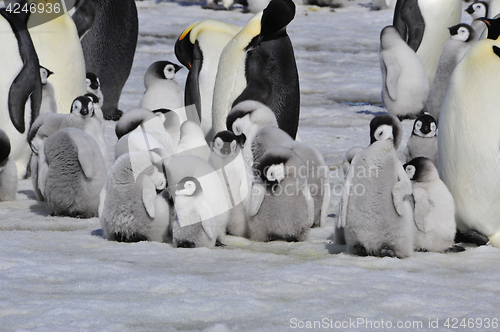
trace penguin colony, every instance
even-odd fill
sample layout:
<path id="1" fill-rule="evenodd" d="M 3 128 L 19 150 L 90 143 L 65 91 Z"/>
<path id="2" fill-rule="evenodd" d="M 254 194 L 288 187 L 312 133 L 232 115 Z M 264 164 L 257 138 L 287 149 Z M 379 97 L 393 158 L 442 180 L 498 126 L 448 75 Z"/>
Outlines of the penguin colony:
<path id="1" fill-rule="evenodd" d="M 181 66 L 169 61 L 157 61 L 150 66 L 144 76 L 145 93 L 137 108 L 122 114 L 115 105 L 129 71 L 136 43 L 129 43 L 113 75 L 91 62 L 112 52 L 113 44 L 124 43 L 116 35 L 102 36 L 100 32 L 119 18 L 95 14 L 114 8 L 112 2 L 88 1 L 79 4 L 72 19 L 65 12 L 46 26 L 35 22 L 44 18 L 0 10 L 0 28 L 7 51 L 0 55 L 10 71 L 3 81 L 0 138 L 0 201 L 15 200 L 18 178 L 26 175 L 28 162 L 33 188 L 39 201 L 45 201 L 53 215 L 80 218 L 99 217 L 106 239 L 122 242 L 159 241 L 186 248 L 223 246 L 226 235 L 241 236 L 256 241 L 304 241 L 312 227 L 324 227 L 330 202 L 329 169 L 318 149 L 296 140 L 300 107 L 298 74 L 292 45 L 285 28 L 295 17 L 295 4 L 290 0 L 246 3 L 254 15 L 243 28 L 214 20 L 198 21 L 181 33 L 174 48 L 177 58 L 189 71 L 184 90 L 174 79 Z M 374 117 L 369 128 L 370 146 L 349 149 L 342 164 L 345 180 L 335 228 L 335 240 L 353 254 L 406 258 L 414 251 L 458 252 L 465 249 L 454 244 L 456 239 L 500 246 L 500 227 L 494 202 L 498 201 L 500 178 L 494 176 L 497 165 L 498 117 L 494 116 L 496 92 L 484 84 L 474 102 L 464 96 L 464 81 L 478 86 L 482 80 L 493 83 L 500 66 L 500 20 L 488 19 L 488 2 L 475 2 L 467 10 L 474 20 L 472 27 L 459 21 L 459 0 L 426 1 L 402 0 L 375 2 L 376 9 L 394 8 L 394 23 L 380 31 L 380 64 L 383 82 L 381 99 L 389 114 Z M 66 55 L 52 55 L 53 41 L 43 39 L 45 29 L 64 30 L 63 37 L 78 64 L 71 82 L 67 82 L 58 60 Z M 115 157 L 111 161 L 104 137 L 104 119 L 117 119 Z M 402 155 L 398 155 L 404 119 L 415 119 L 413 129 Z M 136 16 L 126 25 L 127 35 L 137 40 Z M 105 49 L 91 50 L 84 36 L 94 44 L 103 38 Z M 317 5 L 342 6 L 345 1 L 326 1 Z M 487 38 L 478 41 L 483 25 L 487 27 Z M 467 74 L 480 69 L 484 76 Z M 86 67 L 96 71 L 82 76 Z M 112 79 L 118 80 L 115 88 L 108 85 Z M 226 10 L 234 3 L 223 2 Z M 436 20 L 444 11 L 446 19 Z M 206 7 L 216 9 L 213 1 Z"/>

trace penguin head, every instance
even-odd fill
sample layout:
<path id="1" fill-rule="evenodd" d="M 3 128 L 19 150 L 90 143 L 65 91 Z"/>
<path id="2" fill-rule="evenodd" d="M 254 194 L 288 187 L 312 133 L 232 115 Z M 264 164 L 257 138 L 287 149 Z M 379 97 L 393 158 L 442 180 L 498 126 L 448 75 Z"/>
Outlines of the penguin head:
<path id="1" fill-rule="evenodd" d="M 149 110 L 145 109 L 134 109 L 124 113 L 117 123 L 115 129 L 115 133 L 118 139 L 132 131 L 142 124 L 147 123 L 151 125 L 155 125 L 155 122 L 159 117 Z M 161 125 L 163 129 L 163 122 Z"/>
<path id="2" fill-rule="evenodd" d="M 233 108 L 229 113 L 226 119 L 226 126 L 228 130 L 233 132 L 236 137 L 238 138 L 238 142 L 242 145 L 246 142 L 246 137 L 245 133 L 249 134 L 249 131 L 252 125 L 249 114 L 253 111 L 252 110 L 242 109 L 237 109 Z"/>
<path id="3" fill-rule="evenodd" d="M 500 34 L 500 18 L 494 19 L 490 19 L 483 17 L 478 19 L 478 20 L 482 21 L 486 24 L 488 31 L 487 37 L 488 39 L 497 40 Z"/>
<path id="4" fill-rule="evenodd" d="M 212 150 L 218 155 L 223 158 L 231 156 L 235 154 L 237 149 L 237 137 L 231 132 L 226 130 L 218 133 L 214 137 Z"/>
<path id="5" fill-rule="evenodd" d="M 92 93 L 86 93 L 84 96 L 89 98 L 93 103 L 94 104 L 94 108 L 97 107 L 101 108 L 102 107 L 102 103 L 101 105 L 99 97 Z"/>
<path id="6" fill-rule="evenodd" d="M 402 125 L 399 119 L 393 115 L 387 114 L 382 114 L 384 115 L 379 115 L 373 118 L 370 123 L 370 145 L 377 141 L 386 140 L 392 140 L 394 144 L 395 149 L 398 148 L 402 138 Z"/>
<path id="7" fill-rule="evenodd" d="M 381 30 L 380 37 L 380 43 L 381 49 L 387 49 L 391 47 L 396 43 L 403 41 L 398 31 L 395 27 L 390 25 L 385 27 Z"/>
<path id="8" fill-rule="evenodd" d="M 418 116 L 414 123 L 412 134 L 421 137 L 426 138 L 430 138 L 436 136 L 437 130 L 437 126 L 435 118 L 431 115 L 426 113 Z"/>
<path id="9" fill-rule="evenodd" d="M 281 183 L 287 175 L 287 169 L 286 165 L 290 157 L 289 153 L 292 152 L 289 148 L 279 146 L 270 149 L 261 157 L 259 161 L 256 165 L 257 172 L 265 183 L 272 185 Z"/>
<path id="10" fill-rule="evenodd" d="M 162 108 L 160 109 L 153 110 L 153 113 L 163 120 L 163 125 L 165 129 L 165 130 L 169 131 L 169 129 L 176 130 L 180 130 L 181 125 L 179 117 L 177 113 L 176 112 L 169 109 Z"/>
<path id="11" fill-rule="evenodd" d="M 96 74 L 89 72 L 87 72 L 86 75 L 86 79 L 87 91 L 93 93 L 94 93 L 99 90 L 100 86 L 100 82 L 99 79 Z"/>
<path id="12" fill-rule="evenodd" d="M 199 22 L 199 20 L 190 26 L 185 30 L 183 32 L 178 38 L 175 44 L 174 48 L 174 52 L 177 58 L 181 63 L 183 65 L 190 70 L 193 63 L 193 59 L 194 45 L 191 41 L 191 31 Z"/>
<path id="13" fill-rule="evenodd" d="M 415 182 L 425 182 L 433 180 L 440 179 L 438 174 L 437 169 L 434 164 L 430 159 L 423 157 L 418 157 L 413 159 L 409 162 L 403 165 L 405 171 L 410 179 Z"/>
<path id="14" fill-rule="evenodd" d="M 486 2 L 480 1 L 475 1 L 475 2 L 465 9 L 465 10 L 474 20 L 478 19 L 482 17 L 487 17 L 488 15 L 488 5 Z"/>
<path id="15" fill-rule="evenodd" d="M 461 23 L 454 26 L 448 28 L 451 36 L 450 38 L 454 40 L 456 40 L 464 42 L 468 42 L 476 38 L 476 34 L 473 28 L 469 25 L 464 23 Z"/>
<path id="16" fill-rule="evenodd" d="M 170 63 L 166 64 L 163 70 L 164 77 L 167 79 L 174 79 L 175 77 L 175 75 L 182 67 L 176 64 L 168 62 Z"/>
<path id="17" fill-rule="evenodd" d="M 178 196 L 193 196 L 197 195 L 202 192 L 201 184 L 200 183 L 196 178 L 189 176 L 188 177 L 184 177 L 182 180 L 177 183 L 175 194 Z"/>
<path id="18" fill-rule="evenodd" d="M 44 86 L 47 82 L 48 77 L 53 74 L 53 72 L 46 68 L 42 66 L 40 66 L 40 74 L 42 86 L 43 84 Z"/>
<path id="19" fill-rule="evenodd" d="M 1 166 L 8 157 L 9 157 L 11 149 L 11 146 L 9 138 L 6 133 L 2 130 L 0 128 L 0 164 Z"/>
<path id="20" fill-rule="evenodd" d="M 280 183 L 285 177 L 285 167 L 283 163 L 279 163 L 281 164 L 274 164 L 270 166 L 269 167 L 265 175 L 269 182 L 276 182 Z"/>
<path id="21" fill-rule="evenodd" d="M 94 105 L 92 101 L 88 97 L 84 96 L 78 96 L 73 102 L 71 108 L 71 113 L 74 114 L 81 116 L 83 118 L 89 118 L 93 116 L 94 114 Z"/>
<path id="22" fill-rule="evenodd" d="M 264 40 L 268 38 L 279 31 L 285 28 L 293 19 L 295 15 L 296 9 L 294 2 L 291 0 L 271 0 L 268 5 L 263 11 L 261 22 L 261 30 L 260 34 Z"/>
<path id="23" fill-rule="evenodd" d="M 171 80 L 175 78 L 175 74 L 183 67 L 169 61 L 157 61 L 151 64 L 146 73 L 144 78 L 146 83 L 150 77 L 154 77 L 158 79 L 166 80 Z"/>

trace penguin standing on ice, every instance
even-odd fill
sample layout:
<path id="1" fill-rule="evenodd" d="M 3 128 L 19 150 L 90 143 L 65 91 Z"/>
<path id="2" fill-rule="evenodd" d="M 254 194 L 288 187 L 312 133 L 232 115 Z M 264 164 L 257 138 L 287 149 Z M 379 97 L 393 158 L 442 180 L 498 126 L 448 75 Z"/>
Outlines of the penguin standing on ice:
<path id="1" fill-rule="evenodd" d="M 212 113 L 213 120 L 212 124 L 214 134 L 226 129 L 226 118 L 231 109 L 242 101 L 249 100 L 259 101 L 269 107 L 276 115 L 278 126 L 295 139 L 297 133 L 300 107 L 300 96 L 298 74 L 292 45 L 286 31 L 286 26 L 291 22 L 295 15 L 295 4 L 290 0 L 272 0 L 264 10 L 252 17 L 245 27 L 228 42 L 221 55 L 215 84 Z"/>
<path id="2" fill-rule="evenodd" d="M 411 136 L 408 140 L 404 153 L 406 161 L 407 162 L 417 157 L 425 157 L 431 160 L 437 168 L 438 162 L 438 148 L 437 144 L 438 140 L 437 135 L 437 124 L 434 118 L 428 114 L 421 115 L 415 120 Z"/>
<path id="3" fill-rule="evenodd" d="M 400 143 L 402 135 L 402 126 L 400 121 L 392 115 L 382 115 L 374 118 L 370 123 L 370 133 L 371 143 L 369 147 L 355 155 L 346 178 L 341 200 L 341 212 L 339 228 L 344 228 L 345 238 L 350 253 L 364 256 L 368 255 L 404 258 L 410 256 L 413 250 L 414 226 L 412 208 L 409 199 L 412 192 L 411 182 L 396 155 L 396 150 Z"/>
<path id="4" fill-rule="evenodd" d="M 500 199 L 500 183 L 498 142 L 500 142 L 498 107 L 500 103 L 500 96 L 497 90 L 500 67 L 500 19 L 482 19 L 488 26 L 488 38 L 478 41 L 466 54 L 453 73 L 447 93 L 442 106 L 439 124 L 438 146 L 439 154 L 439 174 L 453 196 L 456 208 L 456 219 L 458 231 L 473 231 L 485 235 L 494 246 L 500 247 L 500 207 L 497 203 Z"/>
<path id="5" fill-rule="evenodd" d="M 478 19 L 484 17 L 488 17 L 488 3 L 481 1 L 475 1 L 468 7 L 464 10 L 471 16 L 473 20 L 471 25 L 475 32 L 477 38 L 480 36 L 486 27 L 485 23 Z"/>
<path id="6" fill-rule="evenodd" d="M 381 31 L 380 38 L 380 50 L 379 54 L 381 71 L 383 80 L 382 93 L 382 100 L 389 114 L 395 115 L 400 119 L 411 118 L 423 112 L 429 91 L 429 86 L 423 65 L 418 57 L 412 49 L 402 40 L 395 27 L 391 26 L 387 26 Z"/>

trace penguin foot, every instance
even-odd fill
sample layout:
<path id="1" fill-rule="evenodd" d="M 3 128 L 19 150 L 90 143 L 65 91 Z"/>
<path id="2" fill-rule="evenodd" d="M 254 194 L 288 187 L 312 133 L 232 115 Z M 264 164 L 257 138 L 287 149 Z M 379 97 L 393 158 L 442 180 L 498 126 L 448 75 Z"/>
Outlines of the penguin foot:
<path id="1" fill-rule="evenodd" d="M 118 121 L 121 117 L 123 114 L 123 112 L 121 110 L 117 109 L 113 110 L 106 110 L 108 111 L 103 110 L 103 115 L 105 120 L 116 121 Z"/>
<path id="2" fill-rule="evenodd" d="M 118 232 L 119 233 L 114 233 L 112 238 L 110 239 L 113 239 L 118 242 L 133 243 L 144 241 L 147 241 L 147 237 L 141 234 L 133 234 L 129 236 L 126 235 Z"/>
<path id="3" fill-rule="evenodd" d="M 216 240 L 215 246 L 218 247 L 225 247 L 227 246 L 218 240 Z"/>
<path id="4" fill-rule="evenodd" d="M 181 241 L 177 243 L 177 248 L 195 248 L 196 246 L 194 242 L 188 241 Z"/>
<path id="5" fill-rule="evenodd" d="M 488 243 L 489 239 L 488 237 L 476 231 L 472 230 L 467 231 L 463 232 L 459 230 L 457 230 L 455 237 L 455 243 L 459 243 L 461 242 L 466 243 L 470 243 L 475 244 L 479 246 L 485 245 Z"/>
<path id="6" fill-rule="evenodd" d="M 387 246 L 383 246 L 383 247 L 379 249 L 379 256 L 382 257 L 392 257 L 392 258 L 396 257 L 394 250 L 391 247 Z"/>
<path id="7" fill-rule="evenodd" d="M 449 248 L 444 251 L 444 253 L 456 253 L 465 251 L 465 248 L 461 246 L 454 245 L 454 246 Z"/>
<path id="8" fill-rule="evenodd" d="M 368 254 L 366 248 L 361 244 L 357 244 L 353 246 L 354 252 L 356 255 L 364 257 L 368 256 Z"/>
<path id="9" fill-rule="evenodd" d="M 414 250 L 417 252 L 428 252 L 428 250 L 424 248 L 419 248 Z"/>

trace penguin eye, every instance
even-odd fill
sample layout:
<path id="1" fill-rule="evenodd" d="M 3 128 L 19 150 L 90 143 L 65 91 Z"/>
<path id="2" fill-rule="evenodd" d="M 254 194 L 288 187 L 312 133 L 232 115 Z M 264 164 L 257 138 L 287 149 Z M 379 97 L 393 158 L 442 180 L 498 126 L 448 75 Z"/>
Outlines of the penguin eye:
<path id="1" fill-rule="evenodd" d="M 82 109 L 82 105 L 80 101 L 78 100 L 74 101 L 74 102 L 72 106 L 72 111 L 70 112 L 75 113 L 81 112 L 79 111 Z"/>

